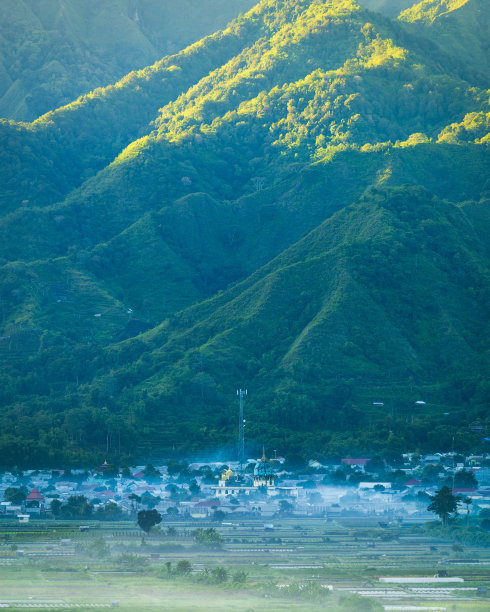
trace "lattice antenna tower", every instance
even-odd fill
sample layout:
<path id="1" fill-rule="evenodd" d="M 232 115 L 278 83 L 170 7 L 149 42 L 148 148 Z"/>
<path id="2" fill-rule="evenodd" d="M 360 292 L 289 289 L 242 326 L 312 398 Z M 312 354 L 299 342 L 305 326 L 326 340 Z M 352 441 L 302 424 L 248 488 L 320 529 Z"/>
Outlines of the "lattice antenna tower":
<path id="1" fill-rule="evenodd" d="M 247 396 L 247 390 L 237 389 L 237 394 L 239 397 L 239 413 L 238 436 L 238 460 L 240 472 L 243 472 L 243 466 L 245 461 L 244 438 L 244 431 L 246 422 L 244 418 L 244 397 Z"/>

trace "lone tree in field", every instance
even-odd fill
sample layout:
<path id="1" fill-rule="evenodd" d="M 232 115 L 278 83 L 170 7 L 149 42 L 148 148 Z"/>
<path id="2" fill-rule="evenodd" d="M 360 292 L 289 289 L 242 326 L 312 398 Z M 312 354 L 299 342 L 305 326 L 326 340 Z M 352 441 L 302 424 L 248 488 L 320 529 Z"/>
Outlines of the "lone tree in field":
<path id="1" fill-rule="evenodd" d="M 153 526 L 159 524 L 162 520 L 161 515 L 154 509 L 152 510 L 143 510 L 138 512 L 138 516 L 137 520 L 140 527 L 145 533 L 149 533 L 149 532 Z"/>
<path id="2" fill-rule="evenodd" d="M 431 502 L 427 508 L 427 510 L 433 512 L 439 516 L 442 522 L 443 526 L 446 526 L 448 521 L 449 516 L 457 511 L 458 503 L 461 498 L 458 496 L 453 495 L 451 489 L 444 485 L 434 496 L 430 496 Z"/>

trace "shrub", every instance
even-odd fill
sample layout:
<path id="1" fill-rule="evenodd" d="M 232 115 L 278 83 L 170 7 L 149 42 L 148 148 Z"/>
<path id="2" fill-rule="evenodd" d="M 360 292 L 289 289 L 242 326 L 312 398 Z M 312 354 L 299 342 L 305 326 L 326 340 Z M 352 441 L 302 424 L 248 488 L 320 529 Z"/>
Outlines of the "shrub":
<path id="1" fill-rule="evenodd" d="M 242 584 L 246 582 L 248 575 L 245 571 L 241 570 L 235 572 L 232 576 L 232 581 L 239 584 Z"/>
<path id="2" fill-rule="evenodd" d="M 228 570 L 222 566 L 218 566 L 211 571 L 211 575 L 213 582 L 217 583 L 218 584 L 226 582 L 228 579 Z"/>
<path id="3" fill-rule="evenodd" d="M 374 600 L 369 598 L 363 597 L 354 593 L 353 595 L 346 595 L 341 597 L 339 601 L 340 610 L 343 612 L 377 612 L 383 610 L 383 606 Z"/>
<path id="4" fill-rule="evenodd" d="M 191 563 L 187 560 L 180 560 L 177 564 L 176 566 L 175 573 L 182 576 L 190 574 L 190 573 L 192 569 Z"/>
<path id="5" fill-rule="evenodd" d="M 123 553 L 116 558 L 116 564 L 121 567 L 132 570 L 142 570 L 146 568 L 149 564 L 148 559 L 140 555 L 131 553 Z"/>

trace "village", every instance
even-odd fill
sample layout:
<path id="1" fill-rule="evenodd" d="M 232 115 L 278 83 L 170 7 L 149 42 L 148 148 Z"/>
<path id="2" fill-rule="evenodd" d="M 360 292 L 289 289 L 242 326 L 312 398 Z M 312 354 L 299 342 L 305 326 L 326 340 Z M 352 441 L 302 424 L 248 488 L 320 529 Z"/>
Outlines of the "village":
<path id="1" fill-rule="evenodd" d="M 295 610 L 305 612 L 328 609 L 346 612 L 412 609 L 483 612 L 489 606 L 490 456 L 447 453 L 346 457 L 329 462 L 292 455 L 280 456 L 263 448 L 258 457 L 233 461 L 188 462 L 180 458 L 121 468 L 106 461 L 94 469 L 12 470 L 0 476 L 0 581 L 3 587 L 0 606 L 13 608 L 82 609 L 117 607 L 123 610 L 160 610 L 163 600 L 170 610 Z M 448 526 L 428 509 L 443 490 L 449 491 L 455 504 Z"/>
<path id="2" fill-rule="evenodd" d="M 453 452 L 431 454 L 419 456 L 411 453 L 394 457 L 391 463 L 378 457 L 343 458 L 337 463 L 325 465 L 314 459 L 300 463 L 282 457 L 268 458 L 264 449 L 261 459 L 247 459 L 241 466 L 237 461 L 190 463 L 172 460 L 163 465 L 143 465 L 118 469 L 106 462 L 94 470 L 75 469 L 35 470 L 4 472 L 0 477 L 0 518 L 15 518 L 24 523 L 38 519 L 75 519 L 127 520 L 135 517 L 142 509 L 156 509 L 165 520 L 226 521 L 231 517 L 260 518 L 268 522 L 279 516 L 313 517 L 380 516 L 383 520 L 408 518 L 428 520 L 434 517 L 427 510 L 430 497 L 445 484 L 461 499 L 459 512 L 476 516 L 481 510 L 490 509 L 490 454 L 462 456 Z"/>

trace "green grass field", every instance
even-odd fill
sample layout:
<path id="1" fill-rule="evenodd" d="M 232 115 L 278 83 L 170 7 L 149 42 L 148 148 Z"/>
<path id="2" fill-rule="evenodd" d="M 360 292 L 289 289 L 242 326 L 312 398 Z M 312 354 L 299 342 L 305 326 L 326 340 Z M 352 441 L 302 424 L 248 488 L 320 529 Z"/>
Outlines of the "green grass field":
<path id="1" fill-rule="evenodd" d="M 379 610 L 407 606 L 423 609 L 481 612 L 490 608 L 489 596 L 480 589 L 490 585 L 490 549 L 457 545 L 450 541 L 432 538 L 418 525 L 392 524 L 382 529 L 376 520 L 344 519 L 333 521 L 294 518 L 275 521 L 273 532 L 265 532 L 262 521 L 238 520 L 216 527 L 225 541 L 221 549 L 213 550 L 196 547 L 191 531 L 201 525 L 196 522 L 171 522 L 145 536 L 131 522 L 91 523 L 89 533 L 79 532 L 80 522 L 33 521 L 25 526 L 5 521 L 0 522 L 0 606 L 18 609 L 69 609 L 86 610 L 117 605 L 122 610 L 157 610 L 194 611 L 235 610 L 240 612 L 293 610 L 304 611 L 327 610 Z M 429 583 L 380 582 L 380 578 L 432 578 L 439 570 L 445 570 L 449 578 L 462 578 L 464 582 L 444 582 L 436 578 Z M 177 564 L 183 560 L 190 562 L 190 573 L 178 575 Z"/>

